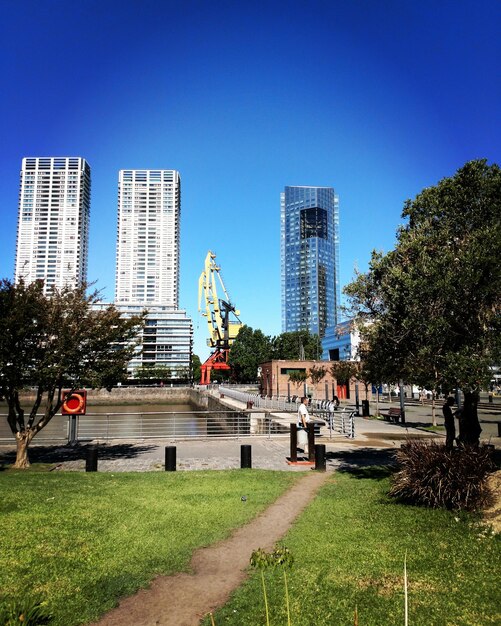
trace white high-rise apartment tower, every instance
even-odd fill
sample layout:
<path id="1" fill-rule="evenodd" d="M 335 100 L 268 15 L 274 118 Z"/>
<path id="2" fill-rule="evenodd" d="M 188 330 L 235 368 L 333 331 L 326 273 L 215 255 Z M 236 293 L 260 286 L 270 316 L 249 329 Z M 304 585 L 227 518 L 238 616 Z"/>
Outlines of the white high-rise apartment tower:
<path id="1" fill-rule="evenodd" d="M 116 268 L 116 294 L 115 301 L 117 305 L 134 303 L 149 304 L 178 308 L 180 237 L 180 174 L 174 170 L 120 170 L 119 175 L 118 205 L 117 259 Z"/>
<path id="2" fill-rule="evenodd" d="M 41 278 L 45 281 L 44 292 L 49 294 L 54 287 L 59 288 L 66 286 L 75 287 L 85 281 L 87 277 L 88 238 L 90 211 L 90 168 L 85 159 L 78 157 L 23 158 L 21 173 L 18 227 L 17 236 L 15 272 L 15 281 L 23 280 L 28 283 Z"/>

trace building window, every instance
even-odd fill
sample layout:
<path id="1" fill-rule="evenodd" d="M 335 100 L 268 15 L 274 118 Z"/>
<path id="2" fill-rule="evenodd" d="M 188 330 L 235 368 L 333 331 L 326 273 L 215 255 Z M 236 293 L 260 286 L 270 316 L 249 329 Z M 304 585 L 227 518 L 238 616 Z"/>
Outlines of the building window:
<path id="1" fill-rule="evenodd" d="M 300 223 L 301 239 L 307 239 L 315 237 L 327 239 L 328 230 L 327 221 L 327 210 L 316 207 L 301 210 L 300 215 Z"/>

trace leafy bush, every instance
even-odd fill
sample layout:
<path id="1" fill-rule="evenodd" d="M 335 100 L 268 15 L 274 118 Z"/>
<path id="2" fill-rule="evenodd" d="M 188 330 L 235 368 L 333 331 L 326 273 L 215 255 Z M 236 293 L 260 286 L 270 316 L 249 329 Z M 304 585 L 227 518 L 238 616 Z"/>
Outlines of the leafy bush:
<path id="1" fill-rule="evenodd" d="M 486 506 L 491 500 L 492 496 L 487 483 L 487 476 L 496 469 L 490 449 L 485 446 L 476 448 L 468 446 L 447 451 L 444 446 L 437 443 L 418 440 L 410 440 L 404 444 L 396 454 L 398 469 L 392 477 L 390 495 L 404 502 L 434 508 L 442 508 L 474 511 Z"/>

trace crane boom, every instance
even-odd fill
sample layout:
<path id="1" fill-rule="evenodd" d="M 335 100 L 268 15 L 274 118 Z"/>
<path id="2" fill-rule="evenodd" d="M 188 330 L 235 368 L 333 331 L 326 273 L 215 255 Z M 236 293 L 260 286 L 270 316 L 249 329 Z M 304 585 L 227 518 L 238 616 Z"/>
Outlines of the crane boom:
<path id="1" fill-rule="evenodd" d="M 216 255 L 209 250 L 205 260 L 204 269 L 201 274 L 199 280 L 198 309 L 207 320 L 209 335 L 207 343 L 214 350 L 202 367 L 202 384 L 210 383 L 210 375 L 211 369 L 229 369 L 228 360 L 229 350 L 243 323 L 239 319 L 240 312 L 232 305 L 220 273 L 220 268 L 215 261 Z M 218 296 L 217 288 L 218 282 L 224 295 L 224 299 Z M 230 319 L 230 315 L 235 316 L 235 320 Z"/>

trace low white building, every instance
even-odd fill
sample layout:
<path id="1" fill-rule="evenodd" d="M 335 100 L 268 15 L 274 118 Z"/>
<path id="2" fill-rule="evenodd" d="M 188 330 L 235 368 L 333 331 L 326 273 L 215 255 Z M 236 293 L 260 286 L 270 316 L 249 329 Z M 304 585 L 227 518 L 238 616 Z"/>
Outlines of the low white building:
<path id="1" fill-rule="evenodd" d="M 115 304 L 116 308 L 126 317 L 138 315 L 147 310 L 145 325 L 138 338 L 139 344 L 135 355 L 128 364 L 128 373 L 130 378 L 134 378 L 138 369 L 144 366 L 155 367 L 164 366 L 170 369 L 172 378 L 187 379 L 186 373 L 191 371 L 191 365 L 193 338 L 193 328 L 192 321 L 184 311 L 165 306 L 153 306 L 147 307 L 137 304 Z M 100 303 L 93 306 L 97 309 L 106 308 L 110 304 Z"/>

